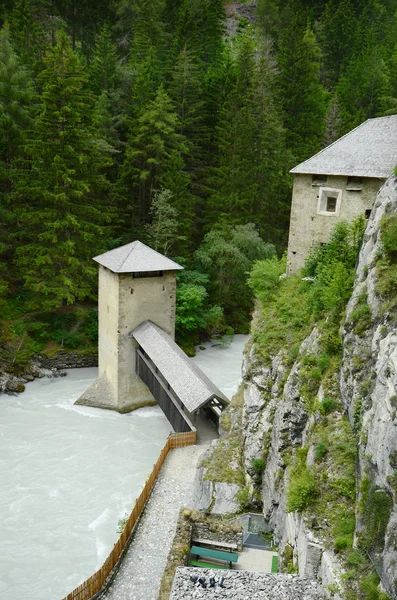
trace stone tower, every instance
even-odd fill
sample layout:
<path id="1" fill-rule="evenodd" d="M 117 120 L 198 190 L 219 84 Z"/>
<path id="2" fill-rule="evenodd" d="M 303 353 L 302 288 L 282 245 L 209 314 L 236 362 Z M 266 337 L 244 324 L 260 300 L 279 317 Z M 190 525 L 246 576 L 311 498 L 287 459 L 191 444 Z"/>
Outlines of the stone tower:
<path id="1" fill-rule="evenodd" d="M 99 352 L 99 371 L 98 378 L 79 399 L 76 403 L 127 412 L 146 405 L 155 404 L 155 400 L 147 387 L 135 372 L 135 351 L 137 344 L 130 334 L 141 323 L 151 320 L 174 339 L 175 327 L 176 271 L 184 268 L 140 242 L 136 241 L 93 258 L 99 265 L 99 296 L 98 300 Z"/>

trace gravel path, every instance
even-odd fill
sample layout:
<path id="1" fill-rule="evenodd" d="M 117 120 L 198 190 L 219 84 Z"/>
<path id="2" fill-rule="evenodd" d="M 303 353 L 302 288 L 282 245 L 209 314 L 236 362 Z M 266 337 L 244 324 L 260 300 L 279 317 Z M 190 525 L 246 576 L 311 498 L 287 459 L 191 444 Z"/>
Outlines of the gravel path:
<path id="1" fill-rule="evenodd" d="M 178 515 L 181 507 L 189 504 L 191 500 L 192 488 L 197 462 L 207 448 L 207 445 L 198 445 L 172 450 L 167 457 L 159 475 L 153 491 L 121 567 L 114 581 L 104 597 L 109 600 L 156 600 L 162 575 L 175 532 Z"/>

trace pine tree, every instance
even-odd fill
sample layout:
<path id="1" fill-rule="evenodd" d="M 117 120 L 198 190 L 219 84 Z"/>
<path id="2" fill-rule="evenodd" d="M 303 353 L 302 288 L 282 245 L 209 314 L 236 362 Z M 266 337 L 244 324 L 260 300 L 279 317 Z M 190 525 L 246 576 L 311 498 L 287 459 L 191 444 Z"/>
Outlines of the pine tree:
<path id="1" fill-rule="evenodd" d="M 11 36 L 14 47 L 24 63 L 28 65 L 35 70 L 40 70 L 41 66 L 41 59 L 47 43 L 45 38 L 44 27 L 44 16 L 41 12 L 41 5 L 33 0 L 17 0 L 14 8 L 10 14 L 10 20 L 9 18 Z"/>
<path id="2" fill-rule="evenodd" d="M 112 40 L 110 26 L 105 22 L 99 34 L 94 47 L 92 59 L 89 66 L 90 84 L 96 95 L 100 95 L 103 91 L 113 90 L 117 85 L 117 73 L 118 59 L 117 52 Z"/>
<path id="3" fill-rule="evenodd" d="M 351 58 L 357 51 L 360 42 L 360 38 L 358 30 L 358 20 L 351 0 L 328 0 L 324 13 L 321 20 L 320 33 L 320 44 L 324 55 L 325 77 L 328 84 L 332 86 L 336 84 Z"/>
<path id="4" fill-rule="evenodd" d="M 121 169 L 118 185 L 118 190 L 124 197 L 132 220 L 133 228 L 140 228 L 147 220 L 153 193 L 163 187 L 169 189 L 175 197 L 175 206 L 180 213 L 178 202 L 185 196 L 187 184 L 184 168 L 183 156 L 188 150 L 184 136 L 178 133 L 179 122 L 170 98 L 161 85 L 154 99 L 150 102 L 133 127 L 126 150 L 124 163 Z"/>
<path id="5" fill-rule="evenodd" d="M 76 54 L 72 51 L 69 40 L 65 33 L 61 33 L 54 48 L 49 51 L 44 59 L 45 67 L 38 80 L 42 89 L 40 109 L 36 118 L 33 135 L 26 145 L 26 150 L 31 158 L 31 168 L 17 183 L 15 198 L 19 227 L 19 246 L 16 253 L 16 263 L 25 282 L 25 286 L 37 294 L 38 304 L 44 308 L 58 307 L 86 298 L 91 294 L 96 270 L 92 263 L 92 256 L 102 248 L 103 227 L 107 220 L 106 212 L 98 197 L 99 192 L 106 184 L 100 169 L 109 162 L 101 153 L 99 144 L 92 132 L 92 112 L 93 98 L 87 87 L 87 78 Z"/>
<path id="6" fill-rule="evenodd" d="M 337 90 L 341 108 L 342 130 L 347 132 L 367 119 L 383 115 L 389 106 L 390 98 L 392 94 L 389 75 L 386 63 L 383 58 L 381 50 L 376 47 L 369 47 L 360 55 L 350 63 L 344 76 L 340 79 Z"/>
<path id="7" fill-rule="evenodd" d="M 223 46 L 224 22 L 225 18 L 224 5 L 223 0 L 182 0 L 179 11 L 178 20 L 175 33 L 175 56 L 185 47 L 194 54 L 195 58 L 200 61 L 205 65 L 217 62 L 222 54 Z"/>
<path id="8" fill-rule="evenodd" d="M 210 137 L 210 132 L 206 121 L 207 115 L 205 103 L 205 93 L 203 72 L 190 52 L 185 47 L 179 55 L 172 73 L 172 79 L 169 85 L 168 90 L 176 110 L 179 121 L 177 132 L 185 137 L 188 148 L 188 152 L 184 155 L 185 169 L 190 178 L 190 186 L 191 198 L 186 208 L 192 219 L 199 209 L 199 205 L 206 194 L 206 154 Z M 195 223 L 194 231 L 190 232 L 193 239 L 200 239 L 200 228 Z"/>
<path id="9" fill-rule="evenodd" d="M 11 252 L 10 241 L 10 227 L 13 222 L 14 218 L 10 203 L 10 196 L 13 190 L 13 181 L 17 167 L 17 160 L 21 157 L 24 134 L 30 122 L 30 112 L 33 93 L 33 87 L 29 75 L 20 62 L 10 43 L 9 32 L 5 26 L 0 32 L 0 256 Z M 1 272 L 5 267 L 4 263 L 0 263 Z"/>
<path id="10" fill-rule="evenodd" d="M 287 164 L 284 141 L 285 133 L 282 125 L 281 110 L 277 103 L 276 73 L 274 63 L 269 46 L 256 42 L 248 30 L 240 40 L 236 58 L 236 78 L 235 87 L 225 105 L 218 134 L 220 164 L 215 171 L 214 190 L 211 202 L 214 211 L 220 220 L 235 224 L 255 223 L 266 239 L 279 243 L 284 243 L 282 231 L 286 225 L 288 206 L 286 199 L 288 188 L 285 184 Z"/>
<path id="11" fill-rule="evenodd" d="M 284 100 L 285 124 L 287 132 L 287 144 L 294 156 L 296 162 L 302 161 L 321 149 L 325 126 L 325 116 L 327 108 L 327 95 L 320 81 L 320 60 L 321 54 L 314 34 L 309 27 L 303 32 L 297 27 L 290 32 L 284 32 L 279 53 L 279 65 L 281 69 L 280 82 L 281 93 Z"/>

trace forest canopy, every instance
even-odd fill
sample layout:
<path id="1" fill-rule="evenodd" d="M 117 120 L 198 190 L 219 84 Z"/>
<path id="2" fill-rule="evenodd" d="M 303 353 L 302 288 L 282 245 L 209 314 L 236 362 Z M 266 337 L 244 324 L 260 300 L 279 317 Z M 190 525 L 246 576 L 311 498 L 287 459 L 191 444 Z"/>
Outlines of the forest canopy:
<path id="1" fill-rule="evenodd" d="M 397 113 L 397 0 L 257 0 L 255 20 L 240 16 L 235 2 L 226 15 L 224 0 L 5 0 L 0 8 L 0 291 L 3 318 L 2 341 L 6 343 L 22 335 L 34 350 L 49 342 L 45 315 L 34 328 L 26 314 L 87 307 L 86 321 L 96 301 L 96 269 L 91 257 L 136 238 L 183 262 L 187 271 L 180 291 L 178 326 L 182 338 L 200 330 L 245 329 L 252 307 L 251 293 L 245 282 L 254 261 L 282 254 L 286 246 L 291 188 L 290 169 L 368 118 Z M 10 322 L 17 319 L 19 334 Z"/>

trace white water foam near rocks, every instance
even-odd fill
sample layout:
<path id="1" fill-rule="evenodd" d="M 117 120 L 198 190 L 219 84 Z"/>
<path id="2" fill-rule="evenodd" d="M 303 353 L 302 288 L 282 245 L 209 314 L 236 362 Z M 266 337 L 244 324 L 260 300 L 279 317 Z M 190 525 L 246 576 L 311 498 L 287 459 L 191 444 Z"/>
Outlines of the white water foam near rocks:
<path id="1" fill-rule="evenodd" d="M 117 526 L 119 518 L 129 512 L 162 448 L 171 428 L 159 407 L 148 407 L 123 416 L 115 412 L 73 405 L 74 401 L 96 377 L 96 369 L 73 369 L 64 378 L 37 380 L 27 385 L 26 392 L 17 397 L 1 396 L 0 405 L 0 597 L 9 600 L 59 600 L 101 566 L 117 539 Z"/>
<path id="2" fill-rule="evenodd" d="M 101 566 L 117 539 L 117 522 L 132 507 L 172 428 L 158 406 L 145 408 L 123 415 L 110 411 L 74 405 L 75 401 L 96 378 L 97 369 L 69 369 L 67 377 L 37 380 L 28 384 L 24 393 L 19 396 L 0 396 L 0 598 L 6 600 L 60 600 Z M 248 336 L 236 335 L 230 346 L 219 346 L 209 342 L 205 344 L 206 350 L 199 350 L 195 360 L 200 367 L 229 398 L 234 394 L 240 381 L 242 353 Z"/>

